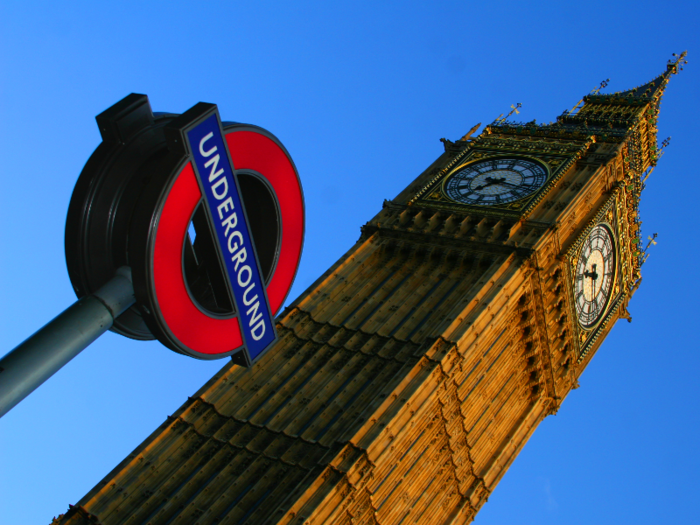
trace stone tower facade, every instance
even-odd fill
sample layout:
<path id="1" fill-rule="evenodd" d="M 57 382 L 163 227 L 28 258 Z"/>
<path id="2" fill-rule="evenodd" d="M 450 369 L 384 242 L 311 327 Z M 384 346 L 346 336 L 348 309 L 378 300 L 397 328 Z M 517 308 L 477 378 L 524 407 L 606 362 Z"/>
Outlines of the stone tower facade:
<path id="1" fill-rule="evenodd" d="M 662 92 L 683 56 L 669 63 L 667 71 L 649 83 L 624 93 L 586 95 L 581 106 L 546 125 L 497 121 L 476 137 L 445 142 L 445 153 L 363 227 L 358 242 L 277 318 L 280 340 L 253 369 L 228 364 L 55 524 L 329 524 L 470 523 L 539 423 L 558 408 L 617 319 L 630 317 L 625 307 L 641 280 L 640 268 L 643 261 L 638 206 L 643 181 L 659 157 L 655 126 Z"/>

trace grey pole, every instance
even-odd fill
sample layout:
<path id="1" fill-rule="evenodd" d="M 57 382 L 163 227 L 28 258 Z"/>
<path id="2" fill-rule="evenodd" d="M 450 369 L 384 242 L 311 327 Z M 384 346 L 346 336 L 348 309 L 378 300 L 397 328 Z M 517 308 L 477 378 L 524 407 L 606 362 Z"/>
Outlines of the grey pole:
<path id="1" fill-rule="evenodd" d="M 111 280 L 93 294 L 80 299 L 6 355 L 0 361 L 0 418 L 4 415 L 56 372 L 112 326 L 115 318 L 133 305 L 135 301 L 130 269 L 122 266 Z"/>

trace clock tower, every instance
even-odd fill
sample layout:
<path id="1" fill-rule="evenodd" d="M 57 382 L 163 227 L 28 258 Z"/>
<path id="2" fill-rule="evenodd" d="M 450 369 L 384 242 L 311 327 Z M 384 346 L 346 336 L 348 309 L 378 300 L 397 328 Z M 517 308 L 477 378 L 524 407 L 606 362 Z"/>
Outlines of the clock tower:
<path id="1" fill-rule="evenodd" d="M 593 92 L 551 124 L 515 123 L 500 118 L 475 137 L 470 133 L 455 142 L 443 139 L 446 152 L 362 228 L 359 241 L 277 318 L 278 343 L 250 369 L 229 363 L 68 512 L 54 521 L 63 524 L 327 524 L 470 523 L 542 419 L 556 411 L 618 318 L 630 318 L 626 306 L 640 283 L 643 259 L 638 204 L 645 180 L 660 156 L 655 130 L 661 98 L 669 78 L 684 61 L 685 54 L 670 61 L 664 74 L 633 90 L 609 94 Z"/>

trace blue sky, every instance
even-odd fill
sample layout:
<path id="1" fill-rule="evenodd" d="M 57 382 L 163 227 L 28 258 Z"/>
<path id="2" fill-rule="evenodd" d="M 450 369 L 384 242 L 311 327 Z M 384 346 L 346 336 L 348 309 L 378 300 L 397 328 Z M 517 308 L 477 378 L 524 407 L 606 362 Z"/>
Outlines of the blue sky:
<path id="1" fill-rule="evenodd" d="M 608 92 L 636 87 L 661 73 L 672 53 L 689 49 L 689 66 L 668 85 L 661 109 L 659 139 L 672 136 L 671 144 L 648 182 L 641 203 L 644 237 L 658 231 L 659 241 L 643 270 L 644 282 L 629 306 L 634 321 L 618 323 L 556 416 L 546 418 L 477 517 L 477 525 L 694 522 L 700 460 L 697 445 L 700 359 L 695 335 L 699 308 L 697 218 L 700 181 L 695 153 L 700 143 L 697 118 L 700 78 L 696 64 L 698 4 L 687 1 L 579 3 L 545 2 L 206 2 L 10 2 L 0 7 L 0 147 L 4 165 L 0 198 L 0 355 L 11 349 L 75 300 L 65 267 L 63 244 L 65 215 L 73 186 L 86 160 L 101 140 L 93 117 L 130 92 L 147 93 L 154 111 L 182 112 L 199 101 L 215 102 L 224 119 L 260 125 L 277 135 L 291 153 L 300 174 L 306 198 L 307 228 L 303 259 L 289 299 L 296 297 L 356 241 L 360 227 L 380 209 L 383 198 L 393 198 L 443 151 L 439 138 L 457 139 L 478 122 L 489 123 L 515 103 L 522 102 L 521 120 L 551 121 L 608 77 Z M 157 343 L 136 342 L 108 332 L 0 421 L 0 513 L 7 524 L 46 523 L 76 502 L 224 364 L 198 361 L 173 353 Z"/>

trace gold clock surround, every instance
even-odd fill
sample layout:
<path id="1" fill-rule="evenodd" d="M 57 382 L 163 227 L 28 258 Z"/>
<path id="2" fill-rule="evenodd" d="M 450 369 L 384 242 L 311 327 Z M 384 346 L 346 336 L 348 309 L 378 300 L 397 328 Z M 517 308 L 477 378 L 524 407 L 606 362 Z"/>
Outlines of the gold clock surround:
<path id="1" fill-rule="evenodd" d="M 578 252 L 575 263 L 573 290 L 574 294 L 574 306 L 579 324 L 585 330 L 591 330 L 600 323 L 608 309 L 613 298 L 614 286 L 616 282 L 618 251 L 616 247 L 616 241 L 612 226 L 606 222 L 600 222 L 593 227 L 586 236 Z M 596 292 L 596 284 L 600 277 L 600 286 Z M 583 311 L 588 306 L 588 313 Z M 595 311 L 591 312 L 592 304 Z M 600 298 L 602 304 L 597 304 Z"/>
<path id="2" fill-rule="evenodd" d="M 524 202 L 544 187 L 552 175 L 548 166 L 540 160 L 522 155 L 501 155 L 470 159 L 452 169 L 442 182 L 441 189 L 443 196 L 452 202 L 469 205 L 495 207 L 504 206 L 511 209 L 521 209 Z M 478 168 L 489 164 L 490 169 L 481 172 Z M 526 183 L 528 178 L 533 180 Z"/>

